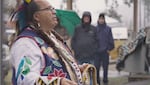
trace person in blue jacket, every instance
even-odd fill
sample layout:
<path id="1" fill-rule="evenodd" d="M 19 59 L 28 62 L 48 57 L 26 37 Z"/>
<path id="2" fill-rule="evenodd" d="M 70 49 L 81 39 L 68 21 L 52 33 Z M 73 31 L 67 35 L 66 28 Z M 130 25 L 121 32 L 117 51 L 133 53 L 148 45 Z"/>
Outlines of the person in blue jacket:
<path id="1" fill-rule="evenodd" d="M 100 81 L 99 74 L 100 67 L 102 64 L 103 70 L 103 81 L 104 85 L 107 85 L 108 83 L 108 73 L 109 57 L 109 53 L 114 47 L 114 42 L 112 34 L 111 27 L 109 27 L 106 23 L 105 19 L 105 15 L 106 14 L 102 13 L 99 15 L 98 22 L 98 23 L 96 27 L 97 28 L 96 33 L 97 40 L 98 42 L 98 52 L 96 57 L 95 58 L 94 63 L 97 70 L 97 81 L 99 85 L 100 85 Z"/>

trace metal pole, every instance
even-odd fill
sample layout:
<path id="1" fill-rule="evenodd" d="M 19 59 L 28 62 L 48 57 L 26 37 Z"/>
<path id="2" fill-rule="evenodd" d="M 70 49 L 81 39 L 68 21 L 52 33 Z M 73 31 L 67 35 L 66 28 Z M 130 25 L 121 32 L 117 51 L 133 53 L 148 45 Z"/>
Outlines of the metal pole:
<path id="1" fill-rule="evenodd" d="M 141 6 L 142 2 L 141 4 L 141 0 L 140 0 L 138 4 L 139 4 L 139 28 L 142 28 L 142 22 L 141 24 L 142 18 L 142 17 L 141 14 L 142 16 L 141 12 L 142 14 L 141 9 L 142 7 Z"/>
<path id="2" fill-rule="evenodd" d="M 144 2 L 144 26 L 146 26 L 146 7 Z"/>
<path id="3" fill-rule="evenodd" d="M 0 84 L 3 85 L 2 80 L 2 32 L 3 34 L 2 29 L 2 10 L 1 12 L 2 4 L 2 0 L 0 0 L 0 5 L 1 3 L 0 8 L 0 72 L 1 70 L 0 75 Z"/>
<path id="4" fill-rule="evenodd" d="M 72 10 L 72 0 L 67 0 L 67 10 Z"/>
<path id="5" fill-rule="evenodd" d="M 133 8 L 134 12 L 133 14 L 135 15 L 133 15 L 134 19 L 133 18 L 134 22 L 134 30 L 133 28 L 134 34 L 133 32 L 134 36 L 134 38 L 137 32 L 138 24 L 138 0 L 134 0 L 134 10 Z"/>

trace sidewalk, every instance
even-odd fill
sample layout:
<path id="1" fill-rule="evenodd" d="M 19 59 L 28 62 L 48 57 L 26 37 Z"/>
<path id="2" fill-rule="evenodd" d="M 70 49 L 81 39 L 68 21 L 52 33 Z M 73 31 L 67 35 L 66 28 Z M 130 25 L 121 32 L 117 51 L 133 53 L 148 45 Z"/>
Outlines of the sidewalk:
<path id="1" fill-rule="evenodd" d="M 150 80 L 143 80 L 141 81 L 132 82 L 125 84 L 123 85 L 150 85 Z"/>
<path id="2" fill-rule="evenodd" d="M 127 72 L 123 72 L 125 71 L 118 72 L 116 69 L 116 60 L 110 60 L 109 66 L 108 77 L 112 78 L 115 77 L 128 77 L 129 75 L 129 73 Z M 103 77 L 103 71 L 101 66 L 100 77 Z"/>
<path id="3" fill-rule="evenodd" d="M 116 60 L 110 60 L 109 69 L 108 74 L 109 80 L 109 84 L 107 85 L 150 85 L 150 80 L 144 80 L 132 81 L 132 82 L 127 80 L 129 79 L 129 72 L 126 72 L 122 71 L 119 73 L 116 69 Z M 103 77 L 103 71 L 101 67 L 100 76 L 102 79 Z"/>
<path id="4" fill-rule="evenodd" d="M 110 59 L 109 62 L 109 64 L 116 64 L 116 61 L 118 60 Z"/>
<path id="5" fill-rule="evenodd" d="M 123 85 L 127 83 L 128 83 L 128 77 L 129 73 L 127 72 L 122 71 L 119 73 L 116 69 L 116 61 L 114 60 L 110 60 L 109 68 L 108 75 L 109 82 L 108 85 Z M 103 71 L 101 66 L 100 76 L 101 78 L 101 82 L 103 78 Z M 102 83 L 101 85 L 103 85 Z"/>

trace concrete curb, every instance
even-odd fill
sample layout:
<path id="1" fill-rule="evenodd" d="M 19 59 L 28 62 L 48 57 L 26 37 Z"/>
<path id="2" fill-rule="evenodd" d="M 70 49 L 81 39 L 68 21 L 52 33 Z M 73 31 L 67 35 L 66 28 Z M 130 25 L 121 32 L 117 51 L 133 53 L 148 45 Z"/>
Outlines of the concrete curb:
<path id="1" fill-rule="evenodd" d="M 116 64 L 116 61 L 118 60 L 111 60 L 110 59 L 109 64 Z"/>

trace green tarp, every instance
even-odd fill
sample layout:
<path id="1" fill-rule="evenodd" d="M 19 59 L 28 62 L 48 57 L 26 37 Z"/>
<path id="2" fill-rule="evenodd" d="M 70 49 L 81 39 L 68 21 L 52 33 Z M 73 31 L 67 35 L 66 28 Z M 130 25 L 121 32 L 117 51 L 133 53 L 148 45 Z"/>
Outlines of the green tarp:
<path id="1" fill-rule="evenodd" d="M 65 27 L 65 28 L 70 36 L 72 36 L 73 35 L 75 26 L 76 26 L 81 23 L 81 20 L 77 13 L 73 11 L 64 10 L 56 9 L 56 14 L 60 21 L 60 24 Z"/>

